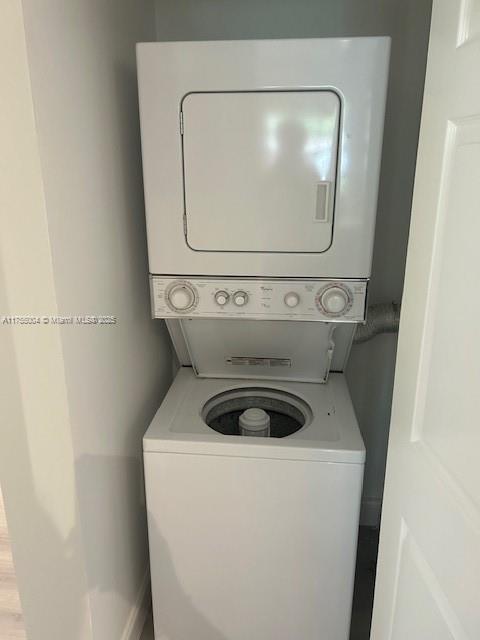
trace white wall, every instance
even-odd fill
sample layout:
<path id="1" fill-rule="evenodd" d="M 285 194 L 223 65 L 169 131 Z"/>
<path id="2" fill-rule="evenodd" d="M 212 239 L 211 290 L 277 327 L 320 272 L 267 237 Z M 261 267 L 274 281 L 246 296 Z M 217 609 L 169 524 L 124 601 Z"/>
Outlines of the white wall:
<path id="1" fill-rule="evenodd" d="M 428 39 L 431 0 L 302 0 L 156 0 L 157 40 L 188 40 L 390 35 L 392 39 L 390 82 L 387 107 L 373 272 L 370 293 L 370 302 L 397 301 L 401 298 L 414 171 Z M 367 449 L 362 522 L 377 523 L 382 494 L 396 346 L 396 336 L 384 336 L 353 349 L 347 374 L 352 395 Z"/>
<path id="2" fill-rule="evenodd" d="M 7 95 L 8 123 L 1 128 L 3 160 L 1 274 L 5 285 L 0 314 L 78 315 L 106 314 L 118 317 L 115 326 L 37 326 L 0 329 L 5 348 L 2 372 L 6 429 L 1 433 L 2 483 L 29 640 L 118 640 L 135 635 L 135 616 L 147 584 L 147 552 L 140 440 L 170 381 L 171 353 L 164 325 L 150 319 L 135 70 L 135 42 L 154 38 L 154 9 L 151 0 L 52 0 L 48 2 L 5 0 L 0 11 L 2 91 Z"/>
<path id="3" fill-rule="evenodd" d="M 39 330 L 23 326 L 12 327 L 0 321 L 1 367 L 0 394 L 0 475 L 28 640 L 62 639 L 91 640 L 91 631 L 86 578 L 75 486 L 74 461 L 60 331 L 57 326 L 47 326 Z M 17 0 L 5 0 L 0 9 L 0 80 L 2 91 L 0 138 L 0 314 L 56 314 L 57 305 L 48 234 L 48 225 L 29 78 L 21 5 Z"/>

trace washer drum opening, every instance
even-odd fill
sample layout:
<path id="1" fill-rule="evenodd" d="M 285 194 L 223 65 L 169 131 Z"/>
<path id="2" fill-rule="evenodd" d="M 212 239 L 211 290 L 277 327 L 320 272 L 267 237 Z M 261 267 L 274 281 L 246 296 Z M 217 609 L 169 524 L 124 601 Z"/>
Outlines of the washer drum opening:
<path id="1" fill-rule="evenodd" d="M 282 438 L 293 434 L 311 421 L 312 413 L 310 407 L 302 400 L 292 394 L 274 389 L 254 387 L 255 388 L 242 388 L 221 393 L 209 400 L 204 406 L 202 412 L 202 418 L 209 427 L 219 433 L 231 436 L 240 436 L 239 417 L 246 409 L 253 408 L 263 409 L 270 417 L 270 437 L 277 438 Z"/>

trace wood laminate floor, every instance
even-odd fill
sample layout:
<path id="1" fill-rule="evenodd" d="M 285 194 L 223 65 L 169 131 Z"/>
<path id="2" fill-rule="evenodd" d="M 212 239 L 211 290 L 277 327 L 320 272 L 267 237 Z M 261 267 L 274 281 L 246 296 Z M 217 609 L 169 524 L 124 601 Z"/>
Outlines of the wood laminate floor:
<path id="1" fill-rule="evenodd" d="M 26 636 L 23 623 L 22 615 L 15 574 L 4 508 L 2 495 L 0 489 L 0 640 L 25 640 Z"/>

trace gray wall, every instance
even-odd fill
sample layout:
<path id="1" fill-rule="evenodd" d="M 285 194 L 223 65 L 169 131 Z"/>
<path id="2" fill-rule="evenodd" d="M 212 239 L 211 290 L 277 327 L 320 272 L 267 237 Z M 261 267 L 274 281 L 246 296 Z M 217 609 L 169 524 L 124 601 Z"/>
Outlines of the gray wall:
<path id="1" fill-rule="evenodd" d="M 0 67 L 7 119 L 0 118 L 2 161 L 0 193 L 0 313 L 40 316 L 114 315 L 116 325 L 95 326 L 45 324 L 5 327 L 0 336 L 3 363 L 1 385 L 0 472 L 28 640 L 127 640 L 138 637 L 149 599 L 146 524 L 142 466 L 142 437 L 171 380 L 171 352 L 165 325 L 151 321 L 141 164 L 135 57 L 135 42 L 154 38 L 154 0 L 50 0 L 46 2 L 10 0 L 0 4 Z"/>
<path id="2" fill-rule="evenodd" d="M 384 138 L 384 145 L 370 301 L 374 303 L 401 299 L 416 153 L 428 40 L 431 0 L 156 0 L 157 40 L 196 40 L 388 35 L 392 37 L 391 65 Z M 367 459 L 364 487 L 363 521 L 374 523 L 378 518 L 382 494 L 396 348 L 396 336 L 382 336 L 369 343 L 354 347 L 347 372 L 350 388 L 367 449 Z"/>
<path id="3" fill-rule="evenodd" d="M 58 308 L 61 314 L 112 314 L 118 319 L 115 326 L 84 328 L 64 327 L 62 342 L 74 455 L 78 506 L 84 551 L 93 640 L 116 640 L 124 634 L 147 579 L 148 556 L 143 488 L 142 437 L 170 382 L 171 354 L 165 326 L 151 321 L 139 130 L 135 42 L 151 38 L 154 32 L 154 9 L 152 0 L 68 0 L 51 0 L 47 3 L 23 0 L 35 116 L 37 123 Z"/>

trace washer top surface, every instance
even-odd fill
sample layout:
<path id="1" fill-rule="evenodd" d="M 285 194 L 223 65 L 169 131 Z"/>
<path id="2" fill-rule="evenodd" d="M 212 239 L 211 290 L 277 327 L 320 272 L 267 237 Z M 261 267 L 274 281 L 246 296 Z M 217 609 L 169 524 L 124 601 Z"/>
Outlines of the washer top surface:
<path id="1" fill-rule="evenodd" d="M 364 464 L 365 450 L 343 373 L 331 375 L 327 384 L 287 382 L 247 379 L 227 379 L 197 378 L 190 367 L 181 367 L 172 385 L 154 418 L 143 439 L 144 452 L 178 453 L 284 459 Z M 304 416 L 305 424 L 294 433 L 285 437 L 274 438 L 235 436 L 219 433 L 207 425 L 204 419 L 208 410 L 215 406 L 217 396 L 221 400 L 233 390 L 238 395 L 246 394 L 274 395 L 292 404 Z"/>

